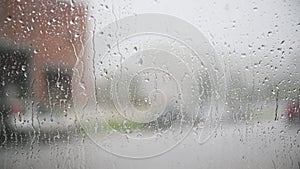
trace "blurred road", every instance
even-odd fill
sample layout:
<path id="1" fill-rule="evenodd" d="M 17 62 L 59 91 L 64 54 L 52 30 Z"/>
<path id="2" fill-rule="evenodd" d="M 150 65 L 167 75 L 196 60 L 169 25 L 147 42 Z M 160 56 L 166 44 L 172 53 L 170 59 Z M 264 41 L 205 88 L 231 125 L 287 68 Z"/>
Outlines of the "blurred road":
<path id="1" fill-rule="evenodd" d="M 98 147 L 88 138 L 84 138 L 80 136 L 75 136 L 68 140 L 68 138 L 60 140 L 41 143 L 34 142 L 23 145 L 16 143 L 11 143 L 4 148 L 0 149 L 0 169 L 36 168 L 40 169 L 61 168 L 65 169 L 69 168 L 102 169 L 135 168 L 151 169 L 155 168 L 162 169 L 177 169 L 181 168 L 196 169 L 203 168 L 207 169 L 212 168 L 221 169 L 241 169 L 245 168 L 254 169 L 281 169 L 300 169 L 300 125 L 291 125 L 283 121 L 269 122 L 250 124 L 225 124 L 220 127 L 212 138 L 204 144 L 198 144 L 196 135 L 192 132 L 185 140 L 172 150 L 162 155 L 156 157 L 145 159 L 131 159 L 118 157 L 107 152 Z M 112 144 L 119 140 L 112 140 Z"/>

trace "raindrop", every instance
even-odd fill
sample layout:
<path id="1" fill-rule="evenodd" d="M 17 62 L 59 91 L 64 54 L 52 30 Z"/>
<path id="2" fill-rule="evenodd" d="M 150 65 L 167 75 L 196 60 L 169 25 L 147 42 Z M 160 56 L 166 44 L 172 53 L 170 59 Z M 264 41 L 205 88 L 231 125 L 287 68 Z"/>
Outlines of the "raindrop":
<path id="1" fill-rule="evenodd" d="M 104 68 L 103 70 L 106 75 L 108 74 L 108 70 Z"/>
<path id="2" fill-rule="evenodd" d="M 264 81 L 265 79 L 265 82 L 267 82 L 269 81 L 269 78 L 265 77 Z"/>
<path id="3" fill-rule="evenodd" d="M 231 23 L 233 24 L 232 27 L 235 28 L 236 26 L 236 21 L 235 20 Z"/>
<path id="4" fill-rule="evenodd" d="M 24 65 L 21 66 L 22 71 L 25 71 L 26 70 L 26 66 Z"/>
<path id="5" fill-rule="evenodd" d="M 268 37 L 272 35 L 272 31 L 268 31 L 267 35 L 268 33 Z"/>
<path id="6" fill-rule="evenodd" d="M 34 49 L 33 53 L 36 54 L 38 53 L 38 49 Z"/>
<path id="7" fill-rule="evenodd" d="M 9 21 L 13 20 L 12 19 L 12 17 L 11 16 L 7 16 L 6 20 Z"/>
<path id="8" fill-rule="evenodd" d="M 143 59 L 141 57 L 138 62 L 139 65 L 141 66 L 143 63 Z"/>
<path id="9" fill-rule="evenodd" d="M 74 19 L 73 21 L 72 19 L 70 22 L 71 25 L 74 25 L 75 23 Z"/>
<path id="10" fill-rule="evenodd" d="M 241 57 L 244 58 L 246 57 L 246 53 L 241 53 Z"/>

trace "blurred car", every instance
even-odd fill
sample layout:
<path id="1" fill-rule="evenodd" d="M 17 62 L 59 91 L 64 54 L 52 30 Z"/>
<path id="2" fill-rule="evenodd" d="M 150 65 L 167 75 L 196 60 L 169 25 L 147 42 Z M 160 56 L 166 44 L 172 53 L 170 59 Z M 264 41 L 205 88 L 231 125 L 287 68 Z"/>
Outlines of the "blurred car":
<path id="1" fill-rule="evenodd" d="M 170 104 L 168 105 L 167 105 L 163 113 L 161 113 L 159 117 L 156 119 L 146 124 L 146 127 L 150 128 L 154 128 L 160 130 L 165 130 L 169 129 L 178 125 L 180 125 L 180 122 L 185 120 L 187 122 L 191 120 L 192 119 L 184 114 L 186 114 L 184 110 L 180 109 L 180 107 L 176 105 Z"/>
<path id="2" fill-rule="evenodd" d="M 10 96 L 5 99 L 7 101 L 1 102 L 1 124 L 0 122 L 1 136 L 12 138 L 15 136 L 27 134 L 28 135 L 32 135 L 47 139 L 55 137 L 60 138 L 66 136 L 75 131 L 76 127 L 76 116 L 74 111 L 64 111 L 57 109 L 52 109 L 41 106 L 39 106 L 29 99 L 22 99 L 15 97 Z"/>
<path id="3" fill-rule="evenodd" d="M 300 100 L 298 99 L 297 98 L 295 102 L 292 102 L 288 103 L 285 114 L 286 116 L 289 120 L 290 121 L 295 121 L 300 122 Z"/>

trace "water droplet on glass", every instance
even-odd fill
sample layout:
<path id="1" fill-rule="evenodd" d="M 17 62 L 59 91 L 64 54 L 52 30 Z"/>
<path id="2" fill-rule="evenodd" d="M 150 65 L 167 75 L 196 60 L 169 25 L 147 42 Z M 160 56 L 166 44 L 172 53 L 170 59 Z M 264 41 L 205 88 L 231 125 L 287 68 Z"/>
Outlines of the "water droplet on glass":
<path id="1" fill-rule="evenodd" d="M 241 53 L 241 57 L 244 58 L 246 57 L 246 53 Z"/>
<path id="2" fill-rule="evenodd" d="M 78 38 L 80 34 L 78 33 L 76 33 L 75 36 L 75 38 Z"/>
<path id="3" fill-rule="evenodd" d="M 26 70 L 26 66 L 24 65 L 21 66 L 22 71 L 25 71 Z"/>
<path id="4" fill-rule="evenodd" d="M 11 15 L 10 17 L 9 15 L 6 19 L 7 21 L 11 21 L 12 19 Z"/>
<path id="5" fill-rule="evenodd" d="M 74 25 L 75 23 L 74 19 L 73 21 L 72 19 L 70 22 L 71 25 Z"/>
<path id="6" fill-rule="evenodd" d="M 268 34 L 268 37 L 272 35 L 272 31 L 268 31 L 267 36 Z"/>
<path id="7" fill-rule="evenodd" d="M 38 49 L 34 49 L 33 53 L 36 54 L 38 53 Z"/>
<path id="8" fill-rule="evenodd" d="M 108 70 L 104 68 L 103 70 L 106 75 L 108 74 Z"/>
<path id="9" fill-rule="evenodd" d="M 107 44 L 108 49 L 111 49 L 111 45 L 109 44 Z"/>
<path id="10" fill-rule="evenodd" d="M 141 57 L 138 62 L 139 65 L 141 66 L 143 63 L 143 59 Z"/>

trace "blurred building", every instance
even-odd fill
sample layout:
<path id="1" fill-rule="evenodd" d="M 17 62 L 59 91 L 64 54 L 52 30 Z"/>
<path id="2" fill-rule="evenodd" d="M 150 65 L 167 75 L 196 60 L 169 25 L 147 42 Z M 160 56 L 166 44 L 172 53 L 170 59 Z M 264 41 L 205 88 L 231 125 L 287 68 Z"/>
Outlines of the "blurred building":
<path id="1" fill-rule="evenodd" d="M 1 62 L 1 67 L 5 65 L 9 67 L 17 63 L 20 69 L 27 67 L 29 70 L 25 76 L 30 76 L 28 86 L 31 97 L 43 108 L 56 107 L 67 108 L 72 107 L 72 91 L 80 87 L 76 84 L 72 84 L 73 80 L 74 74 L 80 74 L 80 70 L 74 69 L 80 67 L 78 65 L 83 63 L 86 58 L 83 50 L 85 46 L 87 27 L 87 9 L 83 4 L 70 1 L 66 2 L 60 1 L 41 0 L 33 1 L 9 0 L 0 0 L 0 41 L 1 49 L 10 51 L 10 56 L 3 56 Z M 9 82 L 8 77 L 2 77 L 2 83 Z M 21 83 L 24 79 L 20 78 L 19 81 L 15 80 L 13 84 Z M 3 71 L 2 75 L 12 71 L 7 69 Z M 16 53 L 17 50 L 23 52 Z"/>

